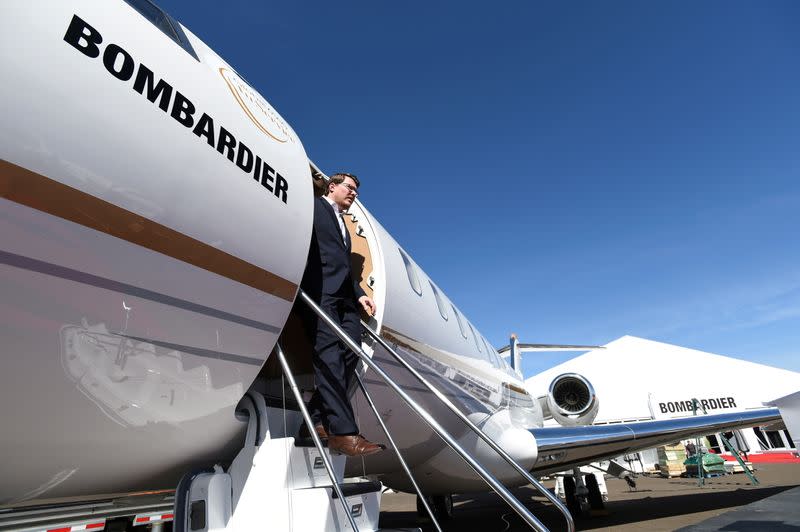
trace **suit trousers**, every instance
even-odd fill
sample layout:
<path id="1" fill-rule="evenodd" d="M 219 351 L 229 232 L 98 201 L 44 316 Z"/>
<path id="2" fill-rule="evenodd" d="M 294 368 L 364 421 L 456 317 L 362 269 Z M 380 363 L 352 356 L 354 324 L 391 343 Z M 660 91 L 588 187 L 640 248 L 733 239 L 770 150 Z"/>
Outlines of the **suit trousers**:
<path id="1" fill-rule="evenodd" d="M 316 320 L 312 338 L 314 347 L 313 362 L 316 384 L 316 389 L 308 405 L 311 417 L 315 425 L 321 423 L 331 435 L 358 434 L 358 428 L 348 394 L 348 390 L 352 384 L 359 359 L 331 329 L 320 320 Z M 338 297 L 322 294 L 320 304 L 321 308 L 338 323 L 357 345 L 361 344 L 361 332 L 360 316 L 353 297 Z"/>

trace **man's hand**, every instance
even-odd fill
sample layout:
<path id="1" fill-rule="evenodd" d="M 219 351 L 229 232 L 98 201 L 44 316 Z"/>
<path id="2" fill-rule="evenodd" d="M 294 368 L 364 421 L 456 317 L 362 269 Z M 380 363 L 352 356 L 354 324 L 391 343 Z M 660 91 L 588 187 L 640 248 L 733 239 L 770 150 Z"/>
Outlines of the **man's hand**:
<path id="1" fill-rule="evenodd" d="M 376 311 L 376 306 L 373 300 L 365 295 L 359 298 L 358 301 L 361 305 L 363 309 L 367 312 L 368 316 L 369 315 L 373 317 Z"/>

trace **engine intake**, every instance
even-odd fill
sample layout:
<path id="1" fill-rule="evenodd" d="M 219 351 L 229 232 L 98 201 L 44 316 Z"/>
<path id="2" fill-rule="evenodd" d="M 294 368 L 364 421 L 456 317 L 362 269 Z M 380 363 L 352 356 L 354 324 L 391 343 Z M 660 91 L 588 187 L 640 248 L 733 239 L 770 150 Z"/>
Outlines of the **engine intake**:
<path id="1" fill-rule="evenodd" d="M 593 422 L 597 414 L 599 406 L 599 401 L 591 384 L 585 377 L 575 373 L 568 373 L 557 376 L 550 385 L 547 397 L 547 405 L 550 413 L 557 422 L 564 426 L 587 425 Z"/>

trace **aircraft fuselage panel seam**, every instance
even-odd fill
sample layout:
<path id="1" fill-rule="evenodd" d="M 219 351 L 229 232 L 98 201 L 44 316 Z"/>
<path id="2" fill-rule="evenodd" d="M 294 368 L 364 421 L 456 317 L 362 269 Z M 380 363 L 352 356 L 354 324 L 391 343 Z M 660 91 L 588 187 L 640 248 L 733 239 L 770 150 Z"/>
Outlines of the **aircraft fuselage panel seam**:
<path id="1" fill-rule="evenodd" d="M 118 292 L 193 312 L 247 326 L 256 329 L 276 334 L 280 332 L 282 328 L 181 299 L 161 293 L 73 269 L 0 250 L 0 263 L 10 266 L 68 280 L 95 287 Z"/>

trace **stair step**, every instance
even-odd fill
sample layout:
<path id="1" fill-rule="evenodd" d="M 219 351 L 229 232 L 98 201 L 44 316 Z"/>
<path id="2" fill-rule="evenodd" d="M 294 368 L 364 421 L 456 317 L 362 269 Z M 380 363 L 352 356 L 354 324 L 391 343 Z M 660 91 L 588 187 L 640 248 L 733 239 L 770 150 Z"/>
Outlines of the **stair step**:
<path id="1" fill-rule="evenodd" d="M 345 498 L 352 496 L 375 492 L 382 490 L 382 484 L 378 481 L 362 481 L 358 482 L 354 482 L 341 484 L 342 492 Z M 337 500 L 338 496 L 334 490 L 331 497 Z"/>
<path id="2" fill-rule="evenodd" d="M 319 451 L 315 446 L 307 447 L 294 445 L 290 452 L 290 471 L 292 478 L 291 489 L 301 489 L 317 487 L 330 487 L 332 484 Z M 324 451 L 330 460 L 336 477 L 340 483 L 343 479 L 346 457 L 338 454 L 332 455 L 325 449 Z"/>
<path id="3" fill-rule="evenodd" d="M 293 490 L 291 496 L 292 520 L 293 530 L 351 530 L 347 517 L 344 513 L 340 500 L 331 498 L 332 488 L 322 488 Z M 348 509 L 355 520 L 359 530 L 363 532 L 373 531 L 378 528 L 381 491 L 377 490 L 363 493 L 345 495 L 345 499 Z"/>
<path id="4" fill-rule="evenodd" d="M 310 437 L 295 438 L 295 447 L 311 448 L 315 448 L 316 446 L 312 438 Z M 327 444 L 328 444 L 327 440 L 321 440 L 322 446 L 327 448 Z"/>

